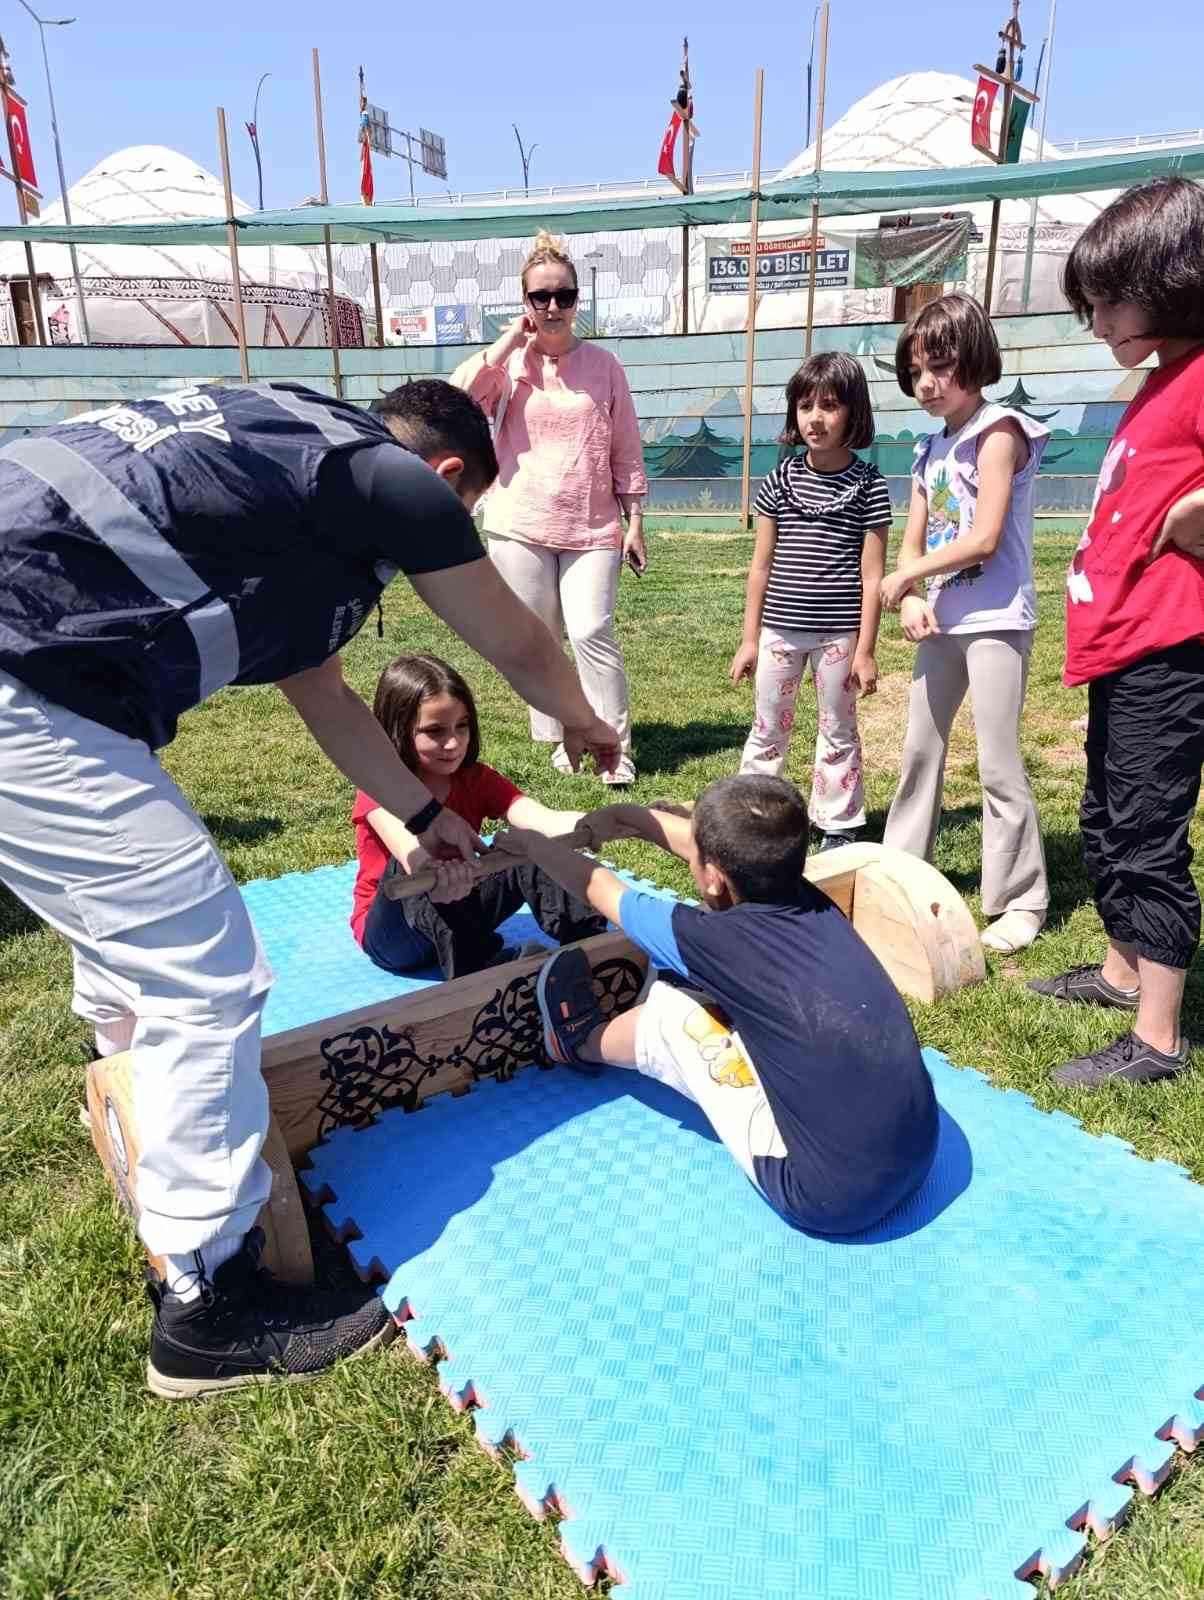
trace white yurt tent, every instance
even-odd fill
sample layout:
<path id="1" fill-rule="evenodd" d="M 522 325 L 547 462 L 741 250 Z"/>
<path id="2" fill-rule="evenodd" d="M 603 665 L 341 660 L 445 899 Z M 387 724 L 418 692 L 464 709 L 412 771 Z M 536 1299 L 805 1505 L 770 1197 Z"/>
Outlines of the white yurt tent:
<path id="1" fill-rule="evenodd" d="M 94 344 L 224 346 L 237 344 L 230 252 L 214 246 L 101 245 L 77 248 L 91 340 Z M 89 225 L 225 217 L 226 211 L 222 182 L 194 161 L 160 145 L 124 148 L 96 166 L 69 190 L 73 225 Z M 331 344 L 326 286 L 309 252 L 296 245 L 240 249 L 239 258 L 248 343 L 253 345 L 324 346 Z M 66 245 L 34 245 L 34 261 L 48 339 L 55 344 L 82 343 L 77 297 Z M 17 322 L 10 287 L 13 280 L 27 281 L 28 271 L 22 244 L 0 244 L 0 343 L 17 343 Z M 359 305 L 336 283 L 340 343 L 363 345 L 363 323 Z M 42 223 L 63 223 L 61 201 L 45 208 Z M 244 202 L 234 199 L 235 214 L 251 210 Z"/>
<path id="2" fill-rule="evenodd" d="M 977 84 L 954 74 L 927 71 L 909 73 L 884 83 L 857 102 L 823 134 L 823 168 L 827 171 L 898 171 L 987 165 L 989 160 L 970 144 L 970 120 Z M 1063 259 L 1083 229 L 1114 196 L 1109 193 L 1059 195 L 1038 199 L 1034 257 L 1028 309 L 1035 312 L 1066 309 L 1058 286 Z M 993 301 L 996 315 L 1020 311 L 1031 201 L 1003 202 Z M 691 256 L 691 326 L 703 332 L 743 328 L 747 310 L 745 296 L 708 294 L 705 287 L 706 235 L 693 241 Z M 817 325 L 891 320 L 893 289 L 818 290 L 814 312 Z M 806 319 L 806 292 L 787 291 L 762 295 L 757 311 L 758 328 L 798 326 Z M 990 224 L 990 204 L 968 208 L 975 231 L 983 236 L 970 245 L 966 277 L 945 287 L 961 287 L 980 297 L 985 288 L 986 245 Z M 823 217 L 820 228 L 848 233 L 877 229 L 878 215 L 861 215 L 848 218 Z M 779 171 L 779 180 L 811 173 L 816 165 L 814 144 Z M 797 222 L 761 230 L 761 240 L 797 236 L 807 228 Z M 1039 141 L 1031 122 L 1023 141 L 1022 160 L 1037 160 Z M 708 234 L 747 237 L 747 227 L 711 229 Z M 1043 158 L 1055 160 L 1061 153 L 1047 141 Z"/>

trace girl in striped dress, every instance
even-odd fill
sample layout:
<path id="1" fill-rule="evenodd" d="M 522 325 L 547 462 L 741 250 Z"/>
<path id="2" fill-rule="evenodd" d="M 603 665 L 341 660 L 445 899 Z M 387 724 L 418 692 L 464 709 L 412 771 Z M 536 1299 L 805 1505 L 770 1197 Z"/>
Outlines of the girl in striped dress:
<path id="1" fill-rule="evenodd" d="M 742 759 L 740 772 L 781 776 L 786 763 L 799 689 L 809 662 L 817 699 L 818 727 L 809 813 L 822 850 L 858 839 L 864 830 L 863 762 L 856 712 L 858 698 L 876 691 L 877 668 L 874 655 L 880 616 L 880 594 L 891 515 L 888 488 L 877 468 L 852 454 L 872 444 L 874 429 L 867 379 L 856 358 L 832 351 L 809 357 L 787 384 L 784 444 L 805 449 L 786 458 L 761 486 L 756 499 L 756 540 L 747 586 L 743 640 L 730 663 L 733 683 L 755 672 L 755 715 Z"/>

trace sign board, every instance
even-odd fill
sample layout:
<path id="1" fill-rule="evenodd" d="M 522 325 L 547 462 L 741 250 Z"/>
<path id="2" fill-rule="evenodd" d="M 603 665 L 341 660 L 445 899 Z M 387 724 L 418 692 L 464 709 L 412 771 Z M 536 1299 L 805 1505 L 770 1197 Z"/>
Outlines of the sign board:
<path id="1" fill-rule="evenodd" d="M 389 308 L 384 311 L 385 329 L 385 343 L 389 345 L 453 345 L 467 342 L 467 306 L 461 303 L 413 308 Z"/>
<path id="2" fill-rule="evenodd" d="M 390 156 L 394 153 L 393 142 L 393 131 L 390 125 L 388 112 L 380 107 L 368 104 L 366 110 L 369 145 L 372 152 L 385 156 Z"/>
<path id="3" fill-rule="evenodd" d="M 447 173 L 445 140 L 441 136 L 424 128 L 419 129 L 419 137 L 422 170 L 428 174 L 440 179 L 446 179 Z"/>
<path id="4" fill-rule="evenodd" d="M 491 344 L 525 308 L 520 300 L 481 306 L 482 328 L 482 340 Z M 575 330 L 582 337 L 593 336 L 594 325 L 592 299 L 586 294 L 582 294 L 576 309 Z"/>
<path id="5" fill-rule="evenodd" d="M 887 286 L 902 287 L 921 282 L 942 283 L 964 279 L 971 222 L 967 216 L 915 227 L 882 229 L 858 234 L 824 231 L 816 236 L 816 288 L 820 290 L 868 289 Z M 756 273 L 757 293 L 806 292 L 810 280 L 811 238 L 808 234 L 787 238 L 758 240 Z M 706 287 L 709 294 L 747 294 L 749 278 L 749 240 L 710 237 L 706 241 Z"/>

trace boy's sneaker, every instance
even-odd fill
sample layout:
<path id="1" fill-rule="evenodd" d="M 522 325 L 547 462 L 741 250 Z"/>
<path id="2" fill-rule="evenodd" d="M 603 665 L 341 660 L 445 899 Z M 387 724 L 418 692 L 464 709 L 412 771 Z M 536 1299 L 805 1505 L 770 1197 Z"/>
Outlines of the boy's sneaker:
<path id="1" fill-rule="evenodd" d="M 605 1020 L 595 993 L 592 968 L 588 958 L 580 948 L 569 946 L 554 953 L 541 969 L 537 984 L 537 998 L 544 1026 L 545 1047 L 552 1060 L 585 1074 L 596 1075 L 602 1071 L 602 1064 L 581 1059 L 578 1053 L 590 1036 Z"/>
<path id="2" fill-rule="evenodd" d="M 850 844 L 860 842 L 864 835 L 864 828 L 850 830 L 821 832 L 815 853 L 821 853 Z"/>
<path id="3" fill-rule="evenodd" d="M 200 1296 L 187 1302 L 167 1291 L 161 1280 L 148 1274 L 147 1288 L 155 1308 L 147 1372 L 149 1388 L 164 1399 L 192 1398 L 274 1380 L 299 1381 L 315 1377 L 339 1360 L 390 1343 L 398 1328 L 381 1299 L 370 1291 L 295 1290 L 280 1285 L 257 1263 L 265 1235 L 255 1227 L 247 1234 L 239 1253 L 216 1269 L 211 1280 L 203 1277 Z"/>
<path id="4" fill-rule="evenodd" d="M 1132 1031 L 1111 1044 L 1082 1057 L 1073 1059 L 1054 1071 L 1053 1076 L 1060 1084 L 1094 1090 L 1113 1080 L 1146 1083 L 1177 1077 L 1190 1066 L 1191 1042 L 1184 1036 L 1177 1054 L 1168 1055 L 1147 1044 Z"/>
<path id="5" fill-rule="evenodd" d="M 1083 1003 L 1134 1012 L 1138 1009 L 1139 990 L 1128 991 L 1117 988 L 1104 978 L 1101 965 L 1084 964 L 1050 978 L 1028 980 L 1026 987 L 1037 994 L 1064 1003 Z"/>

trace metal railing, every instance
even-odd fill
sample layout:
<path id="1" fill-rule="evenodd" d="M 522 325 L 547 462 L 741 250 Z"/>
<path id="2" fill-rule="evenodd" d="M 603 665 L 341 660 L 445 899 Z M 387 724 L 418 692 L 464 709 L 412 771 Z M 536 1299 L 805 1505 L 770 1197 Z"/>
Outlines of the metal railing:
<path id="1" fill-rule="evenodd" d="M 1091 152 L 1112 151 L 1119 152 L 1132 149 L 1185 145 L 1204 141 L 1204 128 L 1165 133 L 1131 135 L 1118 138 L 1095 138 L 1066 141 L 1052 141 L 1061 154 L 1074 155 Z"/>

